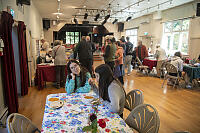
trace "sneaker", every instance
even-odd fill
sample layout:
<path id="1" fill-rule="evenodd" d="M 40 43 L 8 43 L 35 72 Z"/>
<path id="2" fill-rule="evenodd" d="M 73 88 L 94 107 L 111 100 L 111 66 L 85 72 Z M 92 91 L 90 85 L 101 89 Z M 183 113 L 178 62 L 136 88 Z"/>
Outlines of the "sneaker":
<path id="1" fill-rule="evenodd" d="M 190 85 L 186 85 L 187 90 L 188 89 L 191 89 L 193 87 Z"/>
<path id="2" fill-rule="evenodd" d="M 130 76 L 130 73 L 126 74 L 129 76 Z"/>

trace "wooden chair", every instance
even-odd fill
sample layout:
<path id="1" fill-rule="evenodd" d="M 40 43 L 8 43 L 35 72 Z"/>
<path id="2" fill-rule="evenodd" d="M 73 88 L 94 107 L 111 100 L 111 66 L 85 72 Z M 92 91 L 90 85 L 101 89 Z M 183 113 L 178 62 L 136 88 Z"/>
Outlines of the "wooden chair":
<path id="1" fill-rule="evenodd" d="M 41 133 L 41 132 L 29 119 L 22 115 L 17 113 L 13 113 L 9 115 L 7 119 L 7 128 L 9 133 Z"/>
<path id="2" fill-rule="evenodd" d="M 160 124 L 160 120 L 157 112 L 155 108 L 152 106 L 148 104 L 140 104 L 140 105 L 133 109 L 125 121 L 129 126 L 136 130 L 140 133 L 158 133 L 159 128 Z"/>
<path id="3" fill-rule="evenodd" d="M 141 104 L 143 104 L 144 99 L 143 94 L 143 92 L 141 90 L 137 89 L 135 90 L 133 90 L 128 93 L 126 97 L 125 104 L 125 106 L 124 107 L 130 111 L 132 111 L 132 109 L 133 109 L 137 106 Z"/>
<path id="4" fill-rule="evenodd" d="M 138 57 L 136 57 L 136 59 L 139 65 L 139 70 L 141 70 L 142 71 L 143 69 L 148 76 L 149 70 L 148 72 L 149 67 L 148 66 L 144 66 Z"/>
<path id="5" fill-rule="evenodd" d="M 179 82 L 181 78 L 179 75 L 178 70 L 173 64 L 167 63 L 166 63 L 165 67 L 167 72 L 164 77 L 164 82 L 163 80 L 162 89 L 164 85 L 166 79 L 174 79 L 175 81 L 173 85 L 173 89 L 178 82 L 179 84 Z M 177 76 L 174 76 L 170 75 L 170 73 L 177 74 Z"/>

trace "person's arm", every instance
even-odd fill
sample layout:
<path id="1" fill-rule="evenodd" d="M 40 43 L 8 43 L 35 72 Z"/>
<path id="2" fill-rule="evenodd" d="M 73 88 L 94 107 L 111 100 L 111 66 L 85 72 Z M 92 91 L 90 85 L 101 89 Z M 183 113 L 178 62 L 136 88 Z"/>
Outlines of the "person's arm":
<path id="1" fill-rule="evenodd" d="M 67 81 L 65 85 L 65 89 L 68 95 L 69 94 L 70 94 L 74 92 L 75 86 L 75 80 L 73 79 L 69 79 L 68 75 L 66 81 L 67 79 Z"/>
<path id="2" fill-rule="evenodd" d="M 146 47 L 147 46 L 144 46 L 144 50 L 145 54 L 144 52 L 146 58 L 147 56 L 148 58 L 148 51 Z"/>
<path id="3" fill-rule="evenodd" d="M 79 42 L 74 49 L 74 59 L 76 59 L 78 51 L 80 46 L 80 42 Z"/>
<path id="4" fill-rule="evenodd" d="M 92 52 L 94 53 L 96 50 L 94 43 L 91 43 L 92 47 Z"/>
<path id="5" fill-rule="evenodd" d="M 52 51 L 52 58 L 55 59 L 55 52 L 56 48 L 54 47 Z"/>
<path id="6" fill-rule="evenodd" d="M 178 61 L 179 67 L 179 71 L 182 72 L 183 70 L 183 60 L 180 59 L 179 63 Z"/>
<path id="7" fill-rule="evenodd" d="M 121 86 L 118 85 L 116 84 L 112 86 L 109 86 L 108 90 L 108 94 L 110 101 L 111 102 L 105 101 L 104 100 L 104 104 L 113 112 L 118 113 L 120 109 L 120 104 L 119 106 L 120 98 L 120 94 L 117 94 L 117 91 L 114 90 Z"/>
<path id="8" fill-rule="evenodd" d="M 110 45 L 107 45 L 105 51 L 104 57 L 107 58 L 109 56 L 110 50 Z"/>
<path id="9" fill-rule="evenodd" d="M 88 93 L 90 91 L 91 87 L 88 81 L 89 78 L 91 78 L 91 76 L 89 72 L 87 73 L 86 74 L 86 81 L 84 86 L 77 89 L 76 92 L 81 93 Z"/>

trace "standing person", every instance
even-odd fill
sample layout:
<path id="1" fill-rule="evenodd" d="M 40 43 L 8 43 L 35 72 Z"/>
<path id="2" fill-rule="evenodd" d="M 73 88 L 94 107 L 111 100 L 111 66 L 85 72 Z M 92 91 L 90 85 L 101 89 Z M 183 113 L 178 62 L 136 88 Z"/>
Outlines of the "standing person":
<path id="1" fill-rule="evenodd" d="M 92 73 L 93 57 L 92 53 L 92 49 L 90 43 L 88 43 L 86 42 L 86 38 L 87 37 L 83 36 L 81 41 L 79 42 L 75 48 L 74 54 L 74 58 L 75 60 L 78 52 L 79 61 L 83 67 L 84 66 L 90 73 L 91 75 Z"/>
<path id="2" fill-rule="evenodd" d="M 115 78 L 114 79 L 113 73 L 109 66 L 107 64 L 103 64 L 97 67 L 96 66 L 95 72 L 96 80 L 98 83 L 98 88 L 100 97 L 105 101 L 103 102 L 111 111 L 119 114 L 122 119 L 123 117 L 123 113 L 125 102 L 125 98 L 126 94 L 124 89 L 119 81 Z"/>
<path id="3" fill-rule="evenodd" d="M 93 54 L 96 50 L 94 43 L 93 44 L 90 40 L 90 36 L 86 36 L 86 42 L 91 46 L 92 54 L 92 61 L 91 59 L 92 63 L 92 74 L 91 72 L 92 77 L 94 77 L 94 73 L 93 60 L 94 62 L 93 58 Z"/>
<path id="4" fill-rule="evenodd" d="M 54 58 L 54 62 L 56 71 L 56 88 L 58 89 L 61 87 L 59 86 L 64 87 L 65 83 L 65 74 L 66 58 L 65 47 L 60 44 L 62 43 L 58 40 L 55 40 L 54 45 L 54 47 L 52 51 L 52 57 Z"/>
<path id="5" fill-rule="evenodd" d="M 125 56 L 126 54 L 125 61 L 125 68 L 128 68 L 127 75 L 129 76 L 131 72 L 131 63 L 132 59 L 133 45 L 129 40 L 129 37 L 126 37 L 127 42 L 126 43 L 126 47 Z"/>
<path id="6" fill-rule="evenodd" d="M 145 57 L 148 57 L 148 52 L 145 45 L 143 45 L 141 40 L 139 40 L 138 43 L 138 45 L 136 49 L 136 56 L 141 60 L 139 61 L 143 61 Z"/>
<path id="7" fill-rule="evenodd" d="M 90 91 L 91 87 L 88 81 L 91 76 L 87 69 L 86 69 L 83 67 L 81 67 L 79 62 L 75 60 L 70 60 L 67 65 L 67 69 L 68 75 L 66 81 L 65 89 L 67 93 L 68 94 L 75 93 L 73 92 L 82 93 L 86 93 Z"/>
<path id="8" fill-rule="evenodd" d="M 171 64 L 175 66 L 177 68 L 179 76 L 181 77 L 182 76 L 186 74 L 183 72 L 183 62 L 182 58 L 181 60 L 182 56 L 181 52 L 176 52 L 172 58 L 171 57 L 170 64 Z M 173 85 L 175 81 L 171 79 L 170 78 L 167 84 L 169 85 Z M 169 75 L 173 76 L 177 76 L 177 73 L 169 73 Z"/>
<path id="9" fill-rule="evenodd" d="M 155 56 L 157 60 L 157 67 L 156 65 L 157 76 L 160 77 L 161 75 L 161 67 L 163 63 L 164 63 L 167 58 L 166 53 L 164 49 L 160 47 L 160 44 L 157 44 L 156 47 L 156 51 Z"/>
<path id="10" fill-rule="evenodd" d="M 124 51 L 122 47 L 121 46 L 119 41 L 118 41 L 115 43 L 117 48 L 115 56 L 116 56 L 115 65 L 115 69 L 119 69 L 117 67 L 121 68 L 120 69 L 120 73 L 118 75 L 116 74 L 118 77 L 117 77 L 121 83 L 123 85 L 124 85 L 123 74 L 122 75 L 123 71 L 123 53 Z"/>
<path id="11" fill-rule="evenodd" d="M 47 52 L 50 47 L 49 43 L 44 39 L 41 40 L 42 44 L 42 50 Z"/>
<path id="12" fill-rule="evenodd" d="M 106 41 L 105 52 L 103 56 L 104 56 L 105 65 L 106 64 L 108 64 L 113 72 L 114 68 L 115 62 L 114 63 L 115 59 L 116 45 L 114 43 L 113 44 L 111 40 L 114 38 L 110 36 L 106 36 Z"/>

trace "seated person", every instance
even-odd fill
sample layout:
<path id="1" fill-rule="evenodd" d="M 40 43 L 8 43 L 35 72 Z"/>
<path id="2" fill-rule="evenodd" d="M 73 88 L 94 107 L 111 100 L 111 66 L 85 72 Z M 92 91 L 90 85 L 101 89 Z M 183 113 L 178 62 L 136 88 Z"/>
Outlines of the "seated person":
<path id="1" fill-rule="evenodd" d="M 171 57 L 170 64 L 172 64 L 178 69 L 178 73 L 180 77 L 184 75 L 183 68 L 183 60 L 181 59 L 182 55 L 181 52 L 176 52 L 172 58 Z M 169 73 L 169 75 L 173 76 L 177 76 L 177 73 Z M 170 85 L 174 83 L 171 83 L 175 81 L 171 81 L 171 82 L 170 84 L 170 80 L 168 83 Z"/>
<path id="2" fill-rule="evenodd" d="M 75 60 L 70 60 L 67 65 L 67 73 L 68 73 L 66 81 L 65 89 L 67 93 L 67 94 L 76 93 L 74 92 L 81 93 L 88 93 L 90 91 L 91 87 L 88 81 L 89 78 L 91 78 L 91 76 L 89 72 L 85 68 L 81 67 L 79 62 Z"/>
<path id="3" fill-rule="evenodd" d="M 96 81 L 98 82 L 98 86 L 99 96 L 104 100 L 104 104 L 113 112 L 118 113 L 123 119 L 123 113 L 125 102 L 125 96 L 126 94 L 124 89 L 120 82 L 114 77 L 111 69 L 107 64 L 103 64 L 97 67 L 96 67 L 95 71 Z M 92 83 L 92 79 L 88 82 Z"/>
<path id="4" fill-rule="evenodd" d="M 53 59 L 51 55 L 52 55 L 52 49 L 48 49 L 48 50 L 45 56 L 45 63 L 53 63 Z"/>

